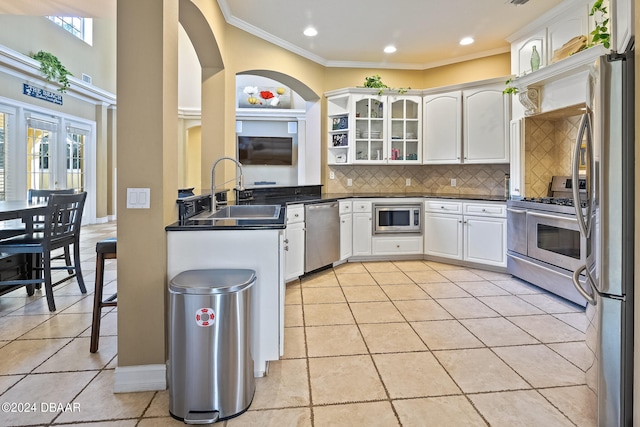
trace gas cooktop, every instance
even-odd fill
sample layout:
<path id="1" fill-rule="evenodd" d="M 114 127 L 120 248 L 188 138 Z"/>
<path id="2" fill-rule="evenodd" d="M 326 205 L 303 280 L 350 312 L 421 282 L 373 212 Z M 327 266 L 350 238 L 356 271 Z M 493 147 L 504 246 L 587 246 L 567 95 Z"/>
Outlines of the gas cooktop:
<path id="1" fill-rule="evenodd" d="M 544 211 L 560 213 L 564 214 L 575 215 L 574 199 L 569 198 L 547 197 L 538 197 L 536 198 L 532 198 L 512 199 L 507 201 L 507 206 L 515 208 Z M 587 206 L 587 201 L 580 201 L 580 207 L 584 210 Z"/>
<path id="2" fill-rule="evenodd" d="M 554 197 L 538 197 L 536 198 L 524 198 L 520 200 L 527 202 L 539 203 L 557 205 L 574 207 L 574 198 Z M 587 206 L 586 201 L 581 200 L 580 204 L 583 208 Z"/>

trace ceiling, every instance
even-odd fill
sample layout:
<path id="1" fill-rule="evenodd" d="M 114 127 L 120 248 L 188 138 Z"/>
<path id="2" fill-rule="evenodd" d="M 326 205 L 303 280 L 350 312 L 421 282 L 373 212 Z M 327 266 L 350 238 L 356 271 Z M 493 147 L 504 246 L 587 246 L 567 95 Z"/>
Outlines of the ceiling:
<path id="1" fill-rule="evenodd" d="M 393 3 L 386 0 L 324 0 L 320 2 L 312 0 L 217 0 L 228 23 L 327 67 L 342 67 L 424 69 L 509 51 L 509 43 L 506 38 L 559 4 L 563 0 L 530 0 L 523 5 L 516 6 L 505 0 L 399 0 Z M 116 0 L 0 0 L 0 14 L 62 15 L 115 18 Z M 303 30 L 308 26 L 316 27 L 318 35 L 314 37 L 303 36 Z M 458 43 L 462 37 L 474 37 L 475 43 L 463 47 Z M 394 45 L 398 50 L 388 55 L 382 51 L 386 45 Z"/>

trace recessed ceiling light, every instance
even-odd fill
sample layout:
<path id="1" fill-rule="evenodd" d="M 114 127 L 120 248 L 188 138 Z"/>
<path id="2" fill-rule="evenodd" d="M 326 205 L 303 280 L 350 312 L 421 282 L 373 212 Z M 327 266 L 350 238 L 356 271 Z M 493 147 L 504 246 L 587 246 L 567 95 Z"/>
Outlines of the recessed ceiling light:
<path id="1" fill-rule="evenodd" d="M 385 47 L 384 50 L 385 53 L 393 53 L 397 50 L 395 46 L 390 45 L 390 46 Z"/>
<path id="2" fill-rule="evenodd" d="M 470 37 L 466 37 L 462 39 L 461 39 L 459 43 L 461 45 L 469 45 L 473 43 L 474 43 L 474 39 Z"/>
<path id="3" fill-rule="evenodd" d="M 309 27 L 304 30 L 303 34 L 306 36 L 312 37 L 317 35 L 318 33 L 316 29 L 312 27 Z"/>

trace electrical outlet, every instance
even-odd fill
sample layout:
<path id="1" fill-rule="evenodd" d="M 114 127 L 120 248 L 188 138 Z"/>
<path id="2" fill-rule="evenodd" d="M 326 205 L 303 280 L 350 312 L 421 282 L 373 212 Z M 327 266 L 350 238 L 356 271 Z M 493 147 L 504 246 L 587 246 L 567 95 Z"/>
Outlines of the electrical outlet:
<path id="1" fill-rule="evenodd" d="M 407 178 L 406 181 L 406 186 L 411 186 L 411 178 Z"/>
<path id="2" fill-rule="evenodd" d="M 329 179 L 331 179 L 331 180 L 335 179 L 335 175 L 334 171 L 330 171 L 329 175 Z"/>
<path id="3" fill-rule="evenodd" d="M 452 187 L 456 187 L 457 185 L 457 180 L 454 178 L 452 178 L 451 181 L 451 185 Z"/>
<path id="4" fill-rule="evenodd" d="M 348 179 L 347 180 L 347 186 L 349 187 L 353 185 L 353 182 L 351 178 L 350 178 Z"/>

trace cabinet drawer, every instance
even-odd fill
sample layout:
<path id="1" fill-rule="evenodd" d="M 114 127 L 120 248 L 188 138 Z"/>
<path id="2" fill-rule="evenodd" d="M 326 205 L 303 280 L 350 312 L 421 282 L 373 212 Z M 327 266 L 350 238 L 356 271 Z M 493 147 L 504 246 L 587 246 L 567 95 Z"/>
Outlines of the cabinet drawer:
<path id="1" fill-rule="evenodd" d="M 506 217 L 506 206 L 502 204 L 497 204 L 467 203 L 463 203 L 464 214 L 467 215 L 481 216 L 502 217 Z"/>
<path id="2" fill-rule="evenodd" d="M 351 213 L 352 211 L 352 202 L 350 201 L 340 201 L 339 204 L 339 212 L 340 214 Z"/>
<path id="3" fill-rule="evenodd" d="M 383 238 L 374 238 L 372 243 L 374 255 L 385 254 L 420 254 L 423 252 L 422 247 L 423 243 L 422 236 L 417 236 L 413 237 L 405 237 Z"/>
<path id="4" fill-rule="evenodd" d="M 462 214 L 462 203 L 453 201 L 445 200 L 425 200 L 425 210 L 429 212 L 436 212 L 456 214 Z"/>
<path id="5" fill-rule="evenodd" d="M 287 224 L 290 224 L 299 222 L 303 222 L 305 220 L 304 211 L 304 205 L 291 205 L 287 207 Z"/>
<path id="6" fill-rule="evenodd" d="M 353 204 L 353 212 L 371 212 L 372 210 L 372 202 L 368 201 L 354 201 Z"/>

